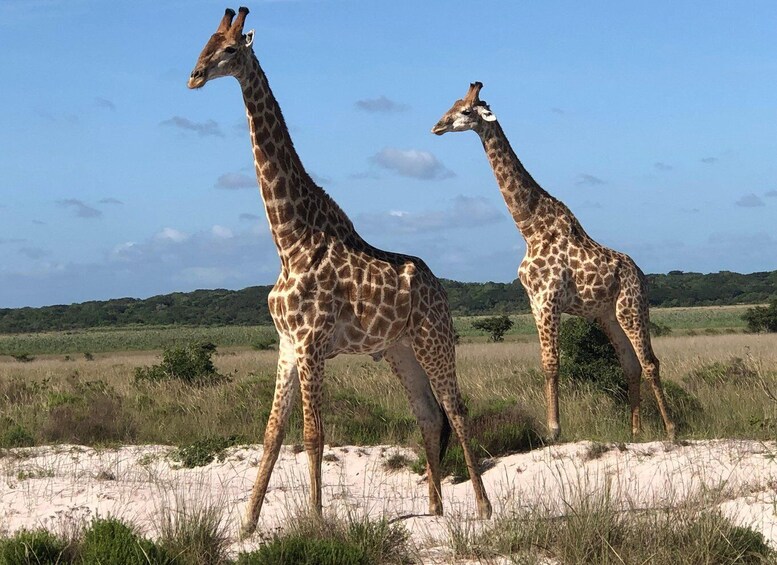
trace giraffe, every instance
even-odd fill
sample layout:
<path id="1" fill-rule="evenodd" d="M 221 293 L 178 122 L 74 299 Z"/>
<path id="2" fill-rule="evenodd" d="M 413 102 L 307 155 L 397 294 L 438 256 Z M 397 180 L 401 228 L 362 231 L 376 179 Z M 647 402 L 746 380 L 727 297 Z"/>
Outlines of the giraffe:
<path id="1" fill-rule="evenodd" d="M 636 437 L 640 430 L 640 378 L 643 373 L 651 386 L 669 438 L 674 439 L 675 426 L 669 415 L 659 376 L 659 362 L 652 349 L 649 331 L 649 311 L 645 275 L 628 255 L 602 246 L 589 237 L 568 207 L 542 189 L 517 158 L 503 130 L 487 103 L 479 99 L 482 82 L 471 83 L 465 98 L 456 101 L 432 129 L 433 134 L 473 130 L 479 135 L 503 197 L 516 225 L 526 242 L 527 250 L 518 270 L 518 276 L 528 295 L 540 339 L 542 368 L 544 373 L 548 431 L 551 440 L 558 439 L 560 432 L 558 400 L 558 336 L 561 313 L 567 313 L 595 320 L 605 332 L 614 347 L 628 381 L 632 434 Z"/>
<path id="2" fill-rule="evenodd" d="M 324 437 L 321 409 L 325 360 L 342 353 L 370 354 L 376 361 L 385 358 L 404 389 L 421 430 L 426 455 L 430 514 L 442 515 L 440 464 L 452 427 L 462 446 L 481 519 L 490 518 L 491 508 L 469 440 L 468 420 L 456 378 L 454 330 L 444 287 L 420 258 L 379 250 L 361 239 L 347 215 L 305 170 L 294 147 L 279 106 L 253 50 L 254 31 L 242 33 L 248 9 L 242 6 L 237 14 L 228 8 L 216 31 L 204 46 L 187 84 L 193 90 L 220 76 L 234 76 L 240 84 L 246 109 L 257 177 L 271 232 L 281 263 L 281 271 L 267 301 L 279 338 L 279 354 L 273 402 L 264 437 L 264 449 L 242 529 L 246 535 L 255 530 L 273 468 L 279 454 L 294 396 L 301 390 L 304 446 L 308 455 L 312 511 L 322 514 L 321 466 Z"/>

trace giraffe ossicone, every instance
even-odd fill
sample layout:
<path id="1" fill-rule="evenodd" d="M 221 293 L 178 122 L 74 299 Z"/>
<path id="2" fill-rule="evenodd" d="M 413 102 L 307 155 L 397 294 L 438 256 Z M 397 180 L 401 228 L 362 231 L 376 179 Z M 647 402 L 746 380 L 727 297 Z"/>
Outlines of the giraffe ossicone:
<path id="1" fill-rule="evenodd" d="M 200 88 L 215 77 L 234 76 L 240 84 L 246 109 L 257 175 L 270 229 L 281 261 L 281 271 L 268 299 L 269 309 L 279 336 L 279 355 L 274 398 L 264 438 L 264 449 L 244 522 L 244 533 L 254 531 L 280 449 L 294 398 L 301 391 L 303 410 L 303 442 L 308 455 L 311 486 L 310 501 L 314 511 L 322 513 L 321 466 L 324 439 L 321 409 L 325 360 L 342 353 L 360 353 L 386 359 L 402 385 L 421 429 L 426 454 L 430 513 L 442 514 L 440 463 L 452 427 L 462 445 L 481 518 L 491 517 L 491 508 L 471 446 L 466 414 L 456 378 L 454 332 L 446 294 L 440 282 L 420 258 L 379 250 L 362 239 L 343 210 L 308 176 L 294 147 L 279 106 L 252 49 L 253 33 L 242 34 L 248 9 L 242 6 L 236 13 L 229 8 L 202 51 L 188 82 L 189 88 Z"/>
<path id="2" fill-rule="evenodd" d="M 483 83 L 472 82 L 465 97 L 456 101 L 431 130 L 433 134 L 442 135 L 449 132 L 473 130 L 479 135 L 503 197 L 516 225 L 526 242 L 526 254 L 519 267 L 518 276 L 528 295 L 539 335 L 547 408 L 547 422 L 550 438 L 556 440 L 560 433 L 558 401 L 558 336 L 561 313 L 568 313 L 597 321 L 613 344 L 628 381 L 632 433 L 635 437 L 640 432 L 640 379 L 643 372 L 652 389 L 669 438 L 674 439 L 675 426 L 669 414 L 659 375 L 659 362 L 653 351 L 649 331 L 649 308 L 646 279 L 636 263 L 627 255 L 600 245 L 587 234 L 569 208 L 542 189 L 520 162 L 499 123 L 479 96 Z"/>

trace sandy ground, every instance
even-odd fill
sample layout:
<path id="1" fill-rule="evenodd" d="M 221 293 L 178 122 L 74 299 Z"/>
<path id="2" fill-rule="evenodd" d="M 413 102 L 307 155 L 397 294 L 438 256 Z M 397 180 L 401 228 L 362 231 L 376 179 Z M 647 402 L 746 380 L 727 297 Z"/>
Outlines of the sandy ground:
<path id="1" fill-rule="evenodd" d="M 284 447 L 275 469 L 257 533 L 247 541 L 238 541 L 239 522 L 248 500 L 262 448 L 254 446 L 229 449 L 225 459 L 197 469 L 180 469 L 168 456 L 172 448 L 164 446 L 136 446 L 98 450 L 76 446 L 56 446 L 0 451 L 0 530 L 9 533 L 21 528 L 44 527 L 58 532 L 93 516 L 114 516 L 133 522 L 153 538 L 160 514 L 183 503 L 190 507 L 209 503 L 223 509 L 224 519 L 234 539 L 234 552 L 255 548 L 261 539 L 282 528 L 287 519 L 306 506 L 307 481 L 307 456 Z M 606 488 L 626 506 L 645 508 L 674 504 L 705 489 L 715 491 L 720 508 L 735 522 L 759 530 L 777 549 L 777 442 L 714 440 L 678 445 L 658 442 L 612 445 L 596 458 L 590 442 L 559 445 L 493 460 L 483 478 L 496 513 L 524 505 L 544 505 L 562 514 L 565 502 Z M 427 516 L 427 488 L 424 479 L 406 469 L 388 473 L 384 462 L 396 452 L 414 458 L 412 451 L 388 446 L 326 448 L 323 474 L 325 512 L 354 512 L 358 515 L 382 516 L 403 521 L 427 560 L 444 562 L 450 525 L 470 521 L 474 529 L 484 524 L 476 519 L 473 492 L 468 482 L 454 485 L 445 480 L 443 490 L 446 517 Z"/>

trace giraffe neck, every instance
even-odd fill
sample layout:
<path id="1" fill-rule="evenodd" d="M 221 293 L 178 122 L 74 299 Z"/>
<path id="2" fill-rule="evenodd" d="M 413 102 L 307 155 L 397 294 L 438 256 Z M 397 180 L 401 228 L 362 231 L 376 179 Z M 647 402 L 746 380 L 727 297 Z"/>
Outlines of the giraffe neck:
<path id="1" fill-rule="evenodd" d="M 240 83 L 245 104 L 258 181 L 272 235 L 284 267 L 288 267 L 289 259 L 294 253 L 307 251 L 312 239 L 322 232 L 343 239 L 354 238 L 358 239 L 351 221 L 325 191 L 314 182 L 306 171 L 294 147 L 278 103 L 271 90 L 266 76 L 253 52 L 243 72 L 236 77 Z"/>
<path id="2" fill-rule="evenodd" d="M 543 220 L 542 211 L 554 200 L 532 177 L 522 164 L 514 152 L 501 126 L 496 121 L 486 125 L 483 129 L 478 132 L 501 192 L 517 227 L 526 239 L 534 231 L 533 227 Z"/>

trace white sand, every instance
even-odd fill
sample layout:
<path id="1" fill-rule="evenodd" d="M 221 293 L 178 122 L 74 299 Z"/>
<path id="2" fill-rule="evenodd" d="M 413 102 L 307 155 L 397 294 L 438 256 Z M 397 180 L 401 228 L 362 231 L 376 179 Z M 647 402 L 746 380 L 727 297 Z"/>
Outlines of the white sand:
<path id="1" fill-rule="evenodd" d="M 0 530 L 9 533 L 21 528 L 45 527 L 57 531 L 95 516 L 115 516 L 135 523 L 146 535 L 154 536 L 159 513 L 188 500 L 191 507 L 208 503 L 223 509 L 228 530 L 234 537 L 233 551 L 250 550 L 265 537 L 282 528 L 287 517 L 305 508 L 308 480 L 306 455 L 284 447 L 274 472 L 256 535 L 244 542 L 238 541 L 239 524 L 249 496 L 262 448 L 253 446 L 229 449 L 225 459 L 197 469 L 181 469 L 167 456 L 173 449 L 162 446 L 139 446 L 97 450 L 76 445 L 7 450 L 0 454 Z M 736 523 L 755 528 L 777 549 L 777 442 L 715 440 L 694 442 L 683 446 L 657 442 L 613 446 L 598 458 L 590 459 L 591 442 L 582 442 L 546 448 L 494 460 L 483 477 L 496 514 L 517 505 L 542 505 L 563 514 L 564 503 L 607 487 L 624 506 L 644 508 L 675 504 L 706 489 L 714 489 L 719 508 Z M 406 469 L 387 473 L 383 463 L 397 451 L 413 459 L 411 450 L 385 446 L 326 448 L 323 474 L 325 512 L 353 512 L 402 520 L 428 557 L 439 554 L 447 544 L 449 525 L 467 520 L 476 528 L 482 525 L 475 517 L 474 495 L 469 483 L 442 484 L 446 517 L 427 516 L 427 488 L 424 479 Z"/>

